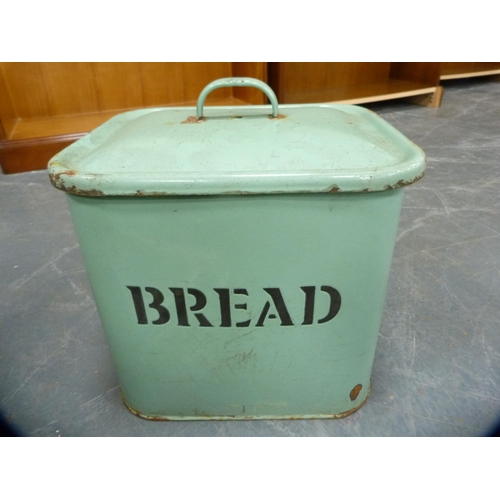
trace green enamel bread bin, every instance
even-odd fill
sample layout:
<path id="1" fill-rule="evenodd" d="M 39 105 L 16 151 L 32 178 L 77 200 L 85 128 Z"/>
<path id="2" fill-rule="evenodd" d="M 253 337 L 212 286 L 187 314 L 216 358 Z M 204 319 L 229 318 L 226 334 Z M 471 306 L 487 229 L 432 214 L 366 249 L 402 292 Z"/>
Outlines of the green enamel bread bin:
<path id="1" fill-rule="evenodd" d="M 346 105 L 279 105 L 271 88 L 256 79 L 219 79 L 203 89 L 196 108 L 182 107 L 142 109 L 119 114 L 60 153 L 49 162 L 49 173 L 54 187 L 65 191 L 97 305 L 127 408 L 141 417 L 160 420 L 201 419 L 329 418 L 347 416 L 362 405 L 369 393 L 371 373 L 396 234 L 404 187 L 422 177 L 426 161 L 422 151 L 377 115 L 361 107 Z M 222 86 L 254 86 L 266 92 L 271 106 L 203 107 L 208 92 Z"/>

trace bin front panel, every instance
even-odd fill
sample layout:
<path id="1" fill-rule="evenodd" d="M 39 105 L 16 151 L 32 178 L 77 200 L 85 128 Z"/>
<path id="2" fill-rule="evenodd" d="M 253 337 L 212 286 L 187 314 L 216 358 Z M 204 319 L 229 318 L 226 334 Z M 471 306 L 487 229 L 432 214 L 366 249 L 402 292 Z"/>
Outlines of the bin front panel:
<path id="1" fill-rule="evenodd" d="M 403 193 L 398 189 L 373 193 L 218 196 L 153 197 L 136 198 L 116 197 L 93 198 L 68 195 L 70 208 L 100 314 L 115 363 L 125 401 L 133 411 L 150 418 L 271 418 L 326 417 L 344 414 L 358 407 L 367 396 Z"/>

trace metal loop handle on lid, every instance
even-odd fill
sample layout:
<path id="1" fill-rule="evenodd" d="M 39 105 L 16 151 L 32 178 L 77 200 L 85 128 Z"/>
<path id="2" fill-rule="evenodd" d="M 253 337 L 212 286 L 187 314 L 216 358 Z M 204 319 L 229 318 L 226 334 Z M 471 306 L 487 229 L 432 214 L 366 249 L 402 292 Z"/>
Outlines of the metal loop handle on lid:
<path id="1" fill-rule="evenodd" d="M 272 115 L 274 118 L 278 117 L 278 100 L 273 90 L 265 83 L 258 79 L 246 77 L 236 77 L 232 78 L 224 78 L 213 81 L 204 88 L 200 94 L 197 102 L 196 113 L 196 118 L 200 120 L 203 116 L 203 108 L 205 100 L 209 93 L 218 88 L 231 87 L 235 86 L 238 87 L 251 87 L 256 88 L 264 92 L 269 99 L 272 106 Z"/>

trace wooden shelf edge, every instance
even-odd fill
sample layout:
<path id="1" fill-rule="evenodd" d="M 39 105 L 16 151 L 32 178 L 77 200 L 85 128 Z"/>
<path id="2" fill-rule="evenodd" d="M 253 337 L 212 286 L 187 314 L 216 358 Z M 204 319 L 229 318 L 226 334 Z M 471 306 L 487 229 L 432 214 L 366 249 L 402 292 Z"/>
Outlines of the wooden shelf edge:
<path id="1" fill-rule="evenodd" d="M 73 142 L 86 135 L 89 132 L 79 132 L 77 133 L 63 134 L 54 136 L 38 137 L 0 141 L 0 151 L 6 151 L 18 149 L 24 147 L 32 147 L 36 145 L 45 145 L 54 144 L 62 142 Z"/>
<path id="2" fill-rule="evenodd" d="M 407 91 L 391 93 L 380 95 L 370 96 L 344 100 L 330 101 L 330 103 L 345 104 L 361 104 L 375 102 L 400 98 L 404 98 L 413 96 L 417 96 L 427 94 L 432 94 L 436 92 L 441 87 L 427 87 L 427 88 L 411 90 Z"/>
<path id="3" fill-rule="evenodd" d="M 76 133 L 57 136 L 5 141 L 0 142 L 0 165 L 4 174 L 11 174 L 36 170 L 42 170 L 46 168 L 50 159 L 66 147 L 85 135 L 85 133 Z"/>
<path id="4" fill-rule="evenodd" d="M 0 166 L 5 174 L 18 173 L 28 171 L 45 169 L 49 160 L 60 151 L 115 115 L 128 110 L 123 111 L 95 113 L 84 115 L 77 115 L 62 117 L 33 119 L 18 123 L 15 130 L 14 137 L 0 142 Z M 232 97 L 228 99 L 214 99 L 206 106 L 234 106 L 246 105 L 250 103 Z M 45 136 L 40 133 L 38 137 L 29 137 L 28 132 L 35 133 L 38 129 L 50 134 Z M 60 134 L 53 133 L 61 128 L 68 132 Z M 195 102 L 180 106 L 193 107 Z M 20 138 L 15 138 L 16 134 Z M 51 122 L 52 126 L 48 127 Z M 22 127 L 26 127 L 23 131 Z"/>
<path id="5" fill-rule="evenodd" d="M 472 72 L 463 73 L 459 73 L 447 75 L 441 75 L 440 78 L 442 80 L 446 80 L 463 78 L 467 78 L 485 76 L 496 75 L 500 75 L 500 69 L 494 69 L 496 70 L 491 70 Z"/>
<path id="6" fill-rule="evenodd" d="M 15 120 L 15 122 L 10 124 L 10 133 L 7 134 L 7 139 L 2 142 L 8 143 L 12 141 L 28 140 L 88 133 L 113 117 L 121 113 L 133 110 L 131 109 L 123 109 L 119 110 L 85 113 L 74 115 L 47 117 L 39 117 Z M 214 106 L 234 106 L 247 105 L 250 103 L 236 98 L 232 97 L 223 99 L 212 99 L 207 102 L 207 107 Z M 162 106 L 155 106 L 150 108 L 161 107 L 193 107 L 197 104 L 194 102 Z"/>

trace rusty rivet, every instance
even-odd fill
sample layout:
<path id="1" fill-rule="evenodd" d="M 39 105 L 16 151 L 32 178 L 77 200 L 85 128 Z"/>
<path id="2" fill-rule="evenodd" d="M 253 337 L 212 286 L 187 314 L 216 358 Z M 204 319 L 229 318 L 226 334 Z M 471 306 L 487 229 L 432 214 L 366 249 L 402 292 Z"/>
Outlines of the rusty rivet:
<path id="1" fill-rule="evenodd" d="M 185 121 L 181 122 L 182 124 L 199 123 L 206 121 L 206 118 L 204 117 L 198 118 L 195 116 L 189 116 Z"/>
<path id="2" fill-rule="evenodd" d="M 362 386 L 363 385 L 359 384 L 352 389 L 350 393 L 350 397 L 351 401 L 354 401 L 358 396 L 362 388 Z"/>

